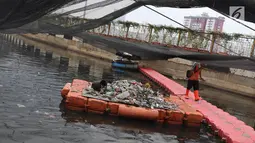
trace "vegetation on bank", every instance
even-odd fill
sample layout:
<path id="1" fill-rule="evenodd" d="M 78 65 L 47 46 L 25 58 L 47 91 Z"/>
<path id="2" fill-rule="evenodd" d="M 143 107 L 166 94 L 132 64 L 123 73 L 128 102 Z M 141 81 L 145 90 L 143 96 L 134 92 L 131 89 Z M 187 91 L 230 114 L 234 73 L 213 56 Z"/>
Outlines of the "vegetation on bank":
<path id="1" fill-rule="evenodd" d="M 213 47 L 221 47 L 217 52 L 225 52 L 229 53 L 229 51 L 234 51 L 238 53 L 244 54 L 246 56 L 253 55 L 252 50 L 254 46 L 254 42 L 255 36 L 246 35 L 238 33 L 228 34 L 230 33 L 208 32 L 204 33 L 204 32 L 195 31 L 183 28 L 164 25 L 160 25 L 142 24 L 134 22 L 126 21 L 112 21 L 97 28 L 88 31 L 99 33 L 120 37 L 135 39 L 148 42 L 153 42 L 165 44 L 169 45 L 173 45 L 185 47 L 189 47 L 207 50 L 212 52 L 215 48 Z M 77 17 L 60 17 L 56 15 L 52 15 L 43 17 L 53 22 L 64 27 L 68 27 L 86 22 L 92 20 L 94 19 L 84 19 Z"/>

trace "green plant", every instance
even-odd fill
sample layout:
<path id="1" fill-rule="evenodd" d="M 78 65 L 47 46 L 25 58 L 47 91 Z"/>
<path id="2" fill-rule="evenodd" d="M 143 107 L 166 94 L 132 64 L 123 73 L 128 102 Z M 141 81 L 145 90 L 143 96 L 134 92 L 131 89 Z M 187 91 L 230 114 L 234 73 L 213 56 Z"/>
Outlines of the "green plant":
<path id="1" fill-rule="evenodd" d="M 245 35 L 243 35 L 238 33 L 234 33 L 236 34 L 233 34 L 234 39 L 237 40 L 241 37 Z"/>
<path id="2" fill-rule="evenodd" d="M 172 34 L 171 33 L 167 33 L 164 28 L 163 31 L 163 38 L 162 43 L 166 43 L 166 38 L 168 34 Z"/>
<path id="3" fill-rule="evenodd" d="M 221 38 L 227 41 L 229 41 L 233 40 L 233 37 L 230 35 L 226 33 L 213 32 L 213 34 L 217 37 Z"/>
<path id="4" fill-rule="evenodd" d="M 128 24 L 132 27 L 139 27 L 140 26 L 139 23 L 127 21 L 126 24 Z"/>
<path id="5" fill-rule="evenodd" d="M 125 26 L 126 27 L 130 27 L 130 26 L 134 27 L 138 27 L 141 25 L 139 23 L 128 21 L 117 21 L 117 23 Z"/>
<path id="6" fill-rule="evenodd" d="M 156 26 L 158 25 L 153 25 L 153 31 L 154 29 L 152 37 L 154 41 L 155 40 L 158 41 L 159 39 L 159 32 L 163 30 L 164 28 L 164 26 L 162 25 Z"/>
<path id="7" fill-rule="evenodd" d="M 176 30 L 177 29 L 171 26 L 164 26 L 164 28 L 166 31 L 170 33 L 177 32 Z"/>

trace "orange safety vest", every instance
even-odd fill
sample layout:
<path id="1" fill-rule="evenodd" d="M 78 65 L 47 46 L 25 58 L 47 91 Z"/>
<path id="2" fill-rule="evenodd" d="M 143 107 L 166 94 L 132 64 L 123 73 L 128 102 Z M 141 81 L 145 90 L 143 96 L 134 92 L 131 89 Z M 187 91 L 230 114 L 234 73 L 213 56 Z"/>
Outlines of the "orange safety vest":
<path id="1" fill-rule="evenodd" d="M 194 73 L 193 74 L 189 79 L 190 80 L 199 80 L 199 76 L 201 73 L 201 69 L 200 69 Z"/>

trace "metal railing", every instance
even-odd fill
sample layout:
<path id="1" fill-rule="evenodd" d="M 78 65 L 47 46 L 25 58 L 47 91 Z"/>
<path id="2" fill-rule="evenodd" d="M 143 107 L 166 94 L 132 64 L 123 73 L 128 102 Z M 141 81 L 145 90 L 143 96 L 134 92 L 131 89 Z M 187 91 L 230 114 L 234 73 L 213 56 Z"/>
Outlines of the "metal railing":
<path id="1" fill-rule="evenodd" d="M 164 28 L 164 27 L 159 28 L 154 26 L 146 25 L 137 25 L 128 24 L 117 22 L 113 22 L 111 23 L 97 28 L 89 31 L 91 32 L 108 35 L 125 38 L 134 39 L 140 41 L 168 45 L 190 49 L 190 50 L 194 49 L 211 52 L 218 53 L 223 53 L 231 55 L 238 55 L 248 57 L 254 57 L 254 51 L 255 41 L 254 37 L 241 35 L 229 35 L 218 33 L 196 33 L 190 32 L 186 30 L 175 28 L 168 27 Z M 206 38 L 203 37 L 208 37 Z"/>

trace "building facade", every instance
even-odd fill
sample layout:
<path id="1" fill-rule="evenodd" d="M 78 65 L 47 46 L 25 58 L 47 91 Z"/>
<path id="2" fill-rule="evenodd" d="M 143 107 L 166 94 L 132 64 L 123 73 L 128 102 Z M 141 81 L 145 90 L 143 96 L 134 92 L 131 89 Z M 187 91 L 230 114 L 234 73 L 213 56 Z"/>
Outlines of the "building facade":
<path id="1" fill-rule="evenodd" d="M 225 20 L 225 18 L 223 17 L 208 17 L 210 16 L 206 13 L 204 13 L 200 16 L 185 16 L 184 19 L 184 25 L 189 28 L 193 30 L 195 30 L 201 32 L 221 32 L 223 31 L 223 27 Z M 223 49 L 219 49 L 221 48 L 219 46 L 215 44 L 213 48 L 213 52 L 227 52 Z M 220 43 L 220 39 L 216 39 L 215 43 Z M 205 49 L 210 50 L 209 47 L 204 47 Z"/>
<path id="2" fill-rule="evenodd" d="M 216 32 L 221 32 L 223 31 L 223 27 L 225 20 L 225 18 L 223 17 L 209 17 L 208 14 L 204 13 L 200 16 L 185 16 L 184 19 L 184 25 L 189 28 L 193 30 L 199 31 L 202 32 L 209 32 L 207 31 Z"/>

